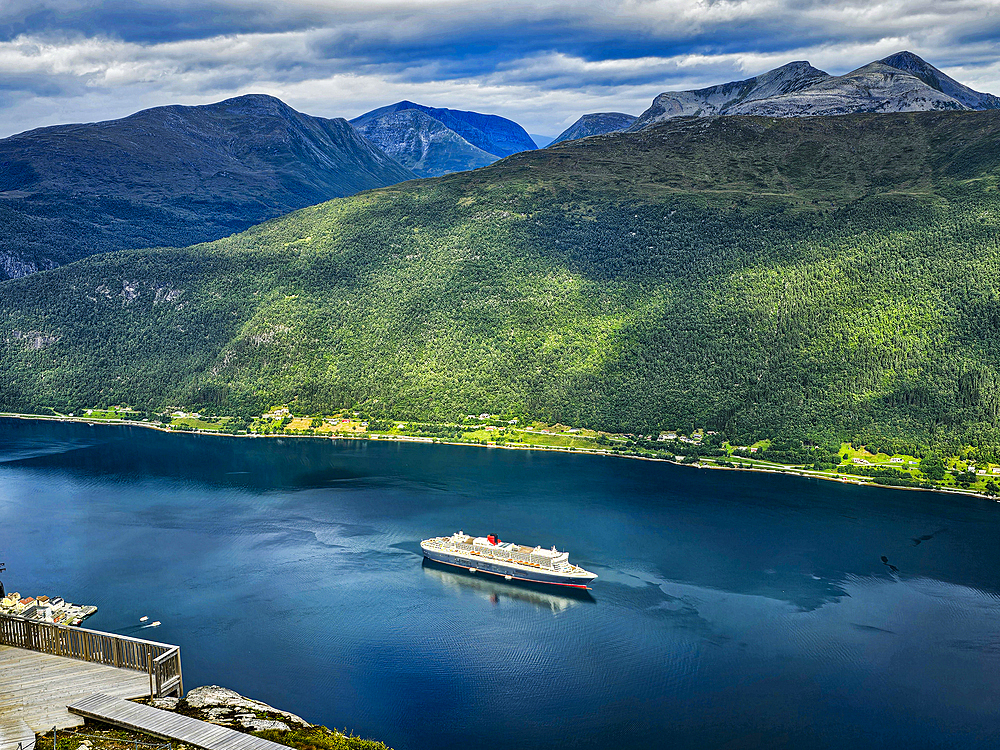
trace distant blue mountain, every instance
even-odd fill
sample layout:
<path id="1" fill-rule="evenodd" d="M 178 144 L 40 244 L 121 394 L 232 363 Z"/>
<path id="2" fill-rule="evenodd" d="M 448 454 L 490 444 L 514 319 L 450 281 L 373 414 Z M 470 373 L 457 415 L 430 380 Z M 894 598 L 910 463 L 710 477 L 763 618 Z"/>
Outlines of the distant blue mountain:
<path id="1" fill-rule="evenodd" d="M 572 125 L 552 140 L 549 145 L 575 139 L 625 130 L 637 120 L 636 116 L 623 113 L 612 112 L 610 113 L 596 113 L 583 115 Z"/>
<path id="2" fill-rule="evenodd" d="M 86 124 L 71 124 L 40 128 L 0 140 L 0 280 L 23 276 L 101 252 L 153 246 L 183 246 L 224 237 L 280 215 L 334 198 L 413 179 L 416 175 L 373 146 L 343 119 L 327 119 L 301 114 L 270 95 L 246 95 L 207 105 L 156 107 L 122 119 Z"/>
<path id="3" fill-rule="evenodd" d="M 555 140 L 554 136 L 535 134 L 529 134 L 532 139 L 538 148 L 544 148 L 549 145 Z"/>
<path id="4" fill-rule="evenodd" d="M 537 148 L 531 137 L 520 125 L 503 117 L 458 110 L 428 107 L 408 101 L 402 101 L 366 113 L 350 121 L 360 134 L 405 166 L 422 176 L 432 176 L 479 167 L 512 154 Z"/>
<path id="5" fill-rule="evenodd" d="M 496 162 L 498 157 L 473 145 L 460 135 L 422 111 L 413 108 L 385 113 L 363 124 L 354 126 L 357 132 L 373 146 L 390 155 L 397 161 L 421 177 L 431 177 L 478 168 Z"/>

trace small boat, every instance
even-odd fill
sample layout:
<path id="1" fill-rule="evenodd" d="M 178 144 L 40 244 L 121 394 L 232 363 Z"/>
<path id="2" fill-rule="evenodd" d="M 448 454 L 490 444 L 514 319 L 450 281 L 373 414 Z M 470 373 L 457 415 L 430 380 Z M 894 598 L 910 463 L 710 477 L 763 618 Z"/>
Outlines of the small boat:
<path id="1" fill-rule="evenodd" d="M 547 549 L 502 542 L 498 536 L 491 534 L 485 537 L 471 537 L 461 530 L 448 537 L 440 537 L 423 540 L 421 546 L 424 556 L 433 561 L 466 569 L 473 574 L 481 572 L 501 576 L 505 579 L 584 588 L 598 576 L 568 562 L 568 553 L 559 551 L 554 547 Z"/>
<path id="2" fill-rule="evenodd" d="M 148 616 L 143 616 L 139 618 L 140 623 L 141 622 L 145 622 L 149 620 Z"/>
<path id="3" fill-rule="evenodd" d="M 156 627 L 161 625 L 161 622 L 159 621 L 154 621 L 147 627 Z"/>

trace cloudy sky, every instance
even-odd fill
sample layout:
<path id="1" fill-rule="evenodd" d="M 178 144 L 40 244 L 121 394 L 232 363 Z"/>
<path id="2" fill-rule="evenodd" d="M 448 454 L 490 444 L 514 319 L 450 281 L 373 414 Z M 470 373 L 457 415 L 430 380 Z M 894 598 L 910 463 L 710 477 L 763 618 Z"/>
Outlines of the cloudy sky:
<path id="1" fill-rule="evenodd" d="M 641 112 L 660 91 L 698 87 L 754 75 L 793 60 L 805 60 L 835 75 L 907 48 L 974 89 L 1000 94 L 1000 0 L 876 0 L 869 2 L 810 0 L 313 0 L 0 0 L 0 137 L 42 125 L 116 118 L 147 107 L 173 103 L 202 104 L 249 92 L 266 92 L 311 115 L 350 117 L 404 98 L 427 104 L 496 113 L 519 121 L 529 132 L 555 135 L 584 113 L 598 111 Z"/>

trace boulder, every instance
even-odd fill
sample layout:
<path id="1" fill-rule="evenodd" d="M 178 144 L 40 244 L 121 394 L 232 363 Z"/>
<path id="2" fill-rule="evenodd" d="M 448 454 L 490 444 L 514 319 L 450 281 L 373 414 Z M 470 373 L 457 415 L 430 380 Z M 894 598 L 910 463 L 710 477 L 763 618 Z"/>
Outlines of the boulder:
<path id="1" fill-rule="evenodd" d="M 199 709 L 242 709 L 254 712 L 261 712 L 276 715 L 282 717 L 291 723 L 306 727 L 312 725 L 300 717 L 290 713 L 276 709 L 264 703 L 244 697 L 232 690 L 215 685 L 196 688 L 188 692 L 185 700 L 189 707 Z M 283 722 L 269 722 L 280 726 L 265 726 L 260 729 L 289 729 Z M 225 712 L 213 711 L 207 713 L 220 714 Z M 265 721 L 255 718 L 254 721 Z M 239 717 L 244 724 L 243 717 Z"/>

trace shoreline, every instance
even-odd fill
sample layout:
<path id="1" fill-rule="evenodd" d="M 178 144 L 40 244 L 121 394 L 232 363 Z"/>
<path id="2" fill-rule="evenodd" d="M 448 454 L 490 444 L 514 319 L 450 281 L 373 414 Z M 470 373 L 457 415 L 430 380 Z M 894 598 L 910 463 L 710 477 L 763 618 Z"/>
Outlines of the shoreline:
<path id="1" fill-rule="evenodd" d="M 198 429 L 177 430 L 148 422 L 125 420 L 96 420 L 86 417 L 0 413 L 0 418 L 80 423 L 96 426 L 100 425 L 141 427 L 167 433 L 193 434 L 232 438 L 274 439 L 289 438 L 322 440 L 410 442 L 494 449 L 558 452 L 668 463 L 675 466 L 702 469 L 789 475 L 861 486 L 908 491 L 931 492 L 1000 502 L 999 498 L 980 493 L 943 487 L 930 488 L 883 485 L 860 479 L 860 475 L 845 474 L 836 476 L 801 468 L 783 468 L 760 466 L 723 466 L 707 463 L 685 463 L 667 458 L 616 453 L 605 449 L 588 449 L 553 446 L 458 442 L 429 437 L 368 433 L 365 437 L 333 435 L 259 434 L 252 433 L 234 434 Z"/>

